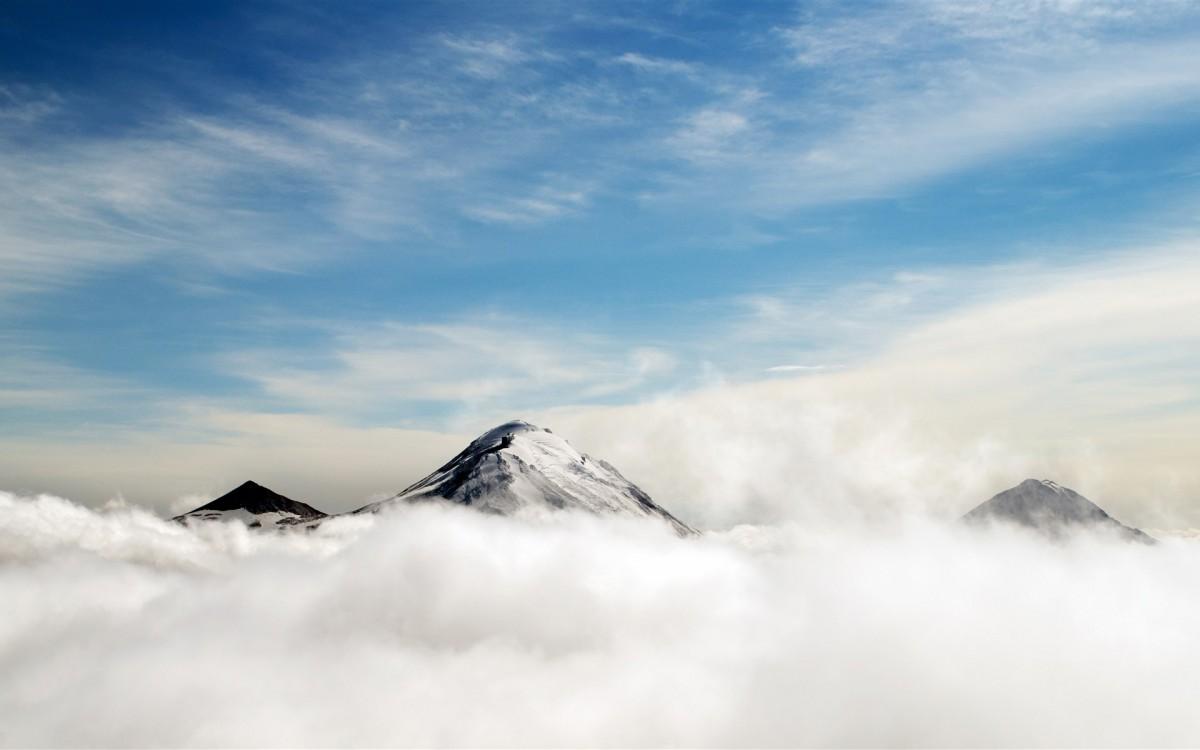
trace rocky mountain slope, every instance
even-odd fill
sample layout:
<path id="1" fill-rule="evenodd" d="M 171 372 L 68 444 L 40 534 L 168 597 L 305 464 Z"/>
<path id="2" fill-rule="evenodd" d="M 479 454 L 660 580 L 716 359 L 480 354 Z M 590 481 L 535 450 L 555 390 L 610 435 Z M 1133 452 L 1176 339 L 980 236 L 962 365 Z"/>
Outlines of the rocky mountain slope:
<path id="1" fill-rule="evenodd" d="M 240 520 L 252 528 L 283 528 L 312 525 L 327 517 L 324 513 L 302 502 L 290 499 L 252 481 L 247 481 L 235 489 L 208 503 L 172 519 L 178 522 Z"/>
<path id="2" fill-rule="evenodd" d="M 667 523 L 681 536 L 697 533 L 653 501 L 643 490 L 627 480 L 611 464 L 585 456 L 552 431 L 518 420 L 498 426 L 471 442 L 467 448 L 434 472 L 393 497 L 358 509 L 354 513 L 376 513 L 408 503 L 433 501 L 452 502 L 500 515 L 526 514 L 551 510 L 572 509 L 603 515 L 623 515 L 648 518 Z M 311 528 L 330 516 L 304 503 L 291 500 L 251 481 L 225 495 L 174 519 L 181 522 L 239 519 L 254 528 Z"/>
<path id="3" fill-rule="evenodd" d="M 1153 538 L 1138 529 L 1122 524 L 1097 505 L 1076 492 L 1048 480 L 1027 479 L 1017 486 L 1001 492 L 962 516 L 965 522 L 973 524 L 1004 522 L 1035 529 L 1053 537 L 1060 537 L 1082 528 L 1107 529 L 1129 539 L 1145 542 L 1154 542 Z"/>
<path id="4" fill-rule="evenodd" d="M 642 490 L 626 479 L 611 465 L 578 452 L 565 440 L 550 431 L 517 419 L 494 428 L 473 441 L 460 453 L 434 472 L 391 498 L 359 508 L 356 513 L 381 511 L 400 503 L 432 501 L 448 501 L 502 515 L 553 509 L 574 509 L 599 514 L 629 515 L 664 521 L 682 536 L 696 532 L 657 504 Z"/>

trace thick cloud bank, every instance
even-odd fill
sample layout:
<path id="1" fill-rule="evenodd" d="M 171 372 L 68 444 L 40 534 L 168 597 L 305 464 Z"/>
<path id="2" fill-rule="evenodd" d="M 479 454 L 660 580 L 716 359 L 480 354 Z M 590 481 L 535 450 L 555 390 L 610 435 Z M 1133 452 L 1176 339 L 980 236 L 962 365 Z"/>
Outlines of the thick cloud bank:
<path id="1" fill-rule="evenodd" d="M 1152 547 L 1093 537 L 1058 546 L 1013 532 L 980 532 L 923 523 L 885 529 L 741 528 L 686 541 L 652 524 L 561 516 L 539 521 L 494 518 L 455 509 L 410 508 L 391 517 L 331 523 L 313 535 L 271 536 L 219 524 L 192 532 L 131 508 L 95 512 L 54 497 L 21 498 L 0 493 L 0 743 L 7 746 L 678 745 L 1195 745 L 1200 743 L 1200 641 L 1200 544 L 1173 540 Z"/>

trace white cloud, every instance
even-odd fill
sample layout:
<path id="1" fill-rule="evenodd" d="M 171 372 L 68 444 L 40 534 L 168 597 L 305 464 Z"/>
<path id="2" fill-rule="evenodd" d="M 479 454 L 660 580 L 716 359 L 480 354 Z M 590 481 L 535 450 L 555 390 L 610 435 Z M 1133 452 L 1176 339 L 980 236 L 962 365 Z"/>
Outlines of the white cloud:
<path id="1" fill-rule="evenodd" d="M 884 2 L 868 8 L 856 8 L 854 13 L 803 13 L 798 25 L 780 30 L 783 37 L 791 44 L 798 64 L 827 68 L 843 74 L 867 66 L 922 67 L 944 56 L 1007 58 L 1074 54 L 1094 50 L 1095 46 L 1120 35 L 1131 36 L 1168 29 L 1191 12 L 1187 3 L 1098 2 L 1002 0 L 967 2 L 956 0 L 923 0 L 909 3 Z"/>
<path id="2" fill-rule="evenodd" d="M 678 363 L 677 358 L 662 349 L 651 347 L 639 347 L 630 354 L 636 374 L 644 376 L 651 375 L 661 375 L 669 373 L 675 369 Z"/>
<path id="3" fill-rule="evenodd" d="M 685 159 L 701 161 L 718 159 L 728 157 L 732 154 L 742 151 L 743 137 L 750 127 L 748 120 L 743 114 L 735 111 L 715 109 L 703 109 L 690 115 L 682 126 L 668 140 L 668 144 Z"/>
<path id="4" fill-rule="evenodd" d="M 789 71 L 766 67 L 757 71 L 754 87 L 768 94 L 721 116 L 714 110 L 720 101 L 701 105 L 690 114 L 694 122 L 663 141 L 687 161 L 679 173 L 662 175 L 660 199 L 725 201 L 744 210 L 777 213 L 811 205 L 896 196 L 928 182 L 983 165 L 1010 154 L 1029 154 L 1064 137 L 1104 138 L 1200 97 L 1200 79 L 1187 5 L 1120 5 L 1037 3 L 928 3 L 884 3 L 849 13 L 810 11 L 802 23 L 780 32 L 782 42 L 792 48 L 799 70 Z M 737 149 L 717 148 L 736 134 Z"/>
<path id="5" fill-rule="evenodd" d="M 45 411 L 67 410 L 104 404 L 131 395 L 132 389 L 129 383 L 63 364 L 47 354 L 42 348 L 30 344 L 17 335 L 0 333 L 0 409 L 29 408 Z"/>
<path id="6" fill-rule="evenodd" d="M 633 52 L 627 52 L 614 59 L 617 63 L 628 66 L 647 73 L 664 73 L 692 77 L 698 75 L 700 69 L 696 65 L 683 61 L 645 55 Z"/>
<path id="7" fill-rule="evenodd" d="M 589 204 L 589 189 L 583 186 L 565 187 L 544 185 L 528 196 L 506 198 L 489 205 L 479 205 L 466 208 L 464 212 L 467 216 L 487 223 L 493 223 L 517 225 L 532 225 L 578 213 Z"/>
<path id="8" fill-rule="evenodd" d="M 469 38 L 445 36 L 441 42 L 456 54 L 461 70 L 469 75 L 487 79 L 495 79 L 503 75 L 512 67 L 530 60 L 532 56 L 525 52 L 515 38 Z"/>
<path id="9" fill-rule="evenodd" d="M 1143 119 L 1149 111 L 1200 97 L 1200 77 L 1194 74 L 1195 67 L 1182 62 L 1194 55 L 1195 45 L 1190 42 L 1176 46 L 1156 45 L 1139 48 L 1110 47 L 1103 56 L 1034 73 L 1001 67 L 989 70 L 972 70 L 915 93 L 898 93 L 853 110 L 842 129 L 762 155 L 779 166 L 759 184 L 756 198 L 766 204 L 793 205 L 806 202 L 828 202 L 892 194 L 895 190 L 978 164 L 1070 133 L 1093 134 Z"/>
<path id="10" fill-rule="evenodd" d="M 892 295 L 886 288 L 858 285 L 821 299 L 800 288 L 795 299 L 773 297 L 772 313 L 735 326 L 714 344 L 723 351 L 748 340 L 763 342 L 742 352 L 743 362 L 763 350 L 774 358 L 780 349 L 809 347 L 814 358 L 839 355 L 843 368 L 762 382 L 730 383 L 621 408 L 551 409 L 537 416 L 597 455 L 604 456 L 669 506 L 679 497 L 681 516 L 701 525 L 719 527 L 761 518 L 839 519 L 922 510 L 954 515 L 996 491 L 1030 476 L 1055 478 L 1078 489 L 1133 523 L 1160 527 L 1194 526 L 1199 518 L 1200 472 L 1188 453 L 1189 435 L 1200 427 L 1200 337 L 1199 254 L 1191 243 L 1138 250 L 1068 266 L 1022 266 L 930 274 L 940 280 L 923 296 Z M 872 307 L 871 296 L 906 300 Z"/>
<path id="11" fill-rule="evenodd" d="M 127 508 L 99 515 L 50 496 L 33 499 L 0 494 L 0 596 L 7 606 L 0 630 L 0 718 L 4 743 L 16 746 L 768 746 L 966 746 L 1187 745 L 1200 733 L 1189 686 L 1200 662 L 1193 635 L 1199 626 L 1200 547 L 1182 540 L 1148 547 L 1085 537 L 1063 547 L 1008 533 L 979 534 L 913 522 L 888 530 L 750 526 L 696 540 L 680 540 L 655 525 L 564 516 L 539 524 L 429 507 L 307 535 L 257 535 L 231 524 L 190 531 Z"/>
<path id="12" fill-rule="evenodd" d="M 0 128 L 16 126 L 26 127 L 42 120 L 57 111 L 61 105 L 61 99 L 52 91 L 39 90 L 28 87 L 0 84 Z"/>
<path id="13" fill-rule="evenodd" d="M 546 221 L 586 210 L 592 181 L 565 174 L 525 181 L 514 168 L 547 145 L 549 133 L 560 133 L 564 118 L 604 116 L 591 88 L 569 81 L 542 100 L 513 103 L 530 89 L 527 83 L 459 80 L 450 61 L 466 60 L 478 74 L 487 66 L 516 65 L 527 59 L 517 38 L 488 41 L 437 37 L 421 41 L 430 55 L 404 58 L 363 52 L 338 58 L 317 69 L 295 64 L 290 81 L 267 96 L 244 97 L 232 81 L 189 80 L 189 87 L 213 87 L 221 115 L 195 110 L 180 102 L 140 117 L 134 127 L 91 129 L 86 97 L 0 89 L 1 135 L 9 146 L 0 151 L 0 258 L 7 271 L 0 280 L 0 295 L 33 292 L 78 281 L 97 271 L 157 259 L 208 270 L 304 271 L 353 251 L 363 240 L 378 242 L 416 237 L 452 239 L 459 212 L 448 206 L 478 206 L 473 213 L 491 220 L 525 223 Z M 69 127 L 42 128 L 41 121 L 50 115 Z"/>
<path id="14" fill-rule="evenodd" d="M 615 20 L 550 14 L 534 29 L 413 37 L 414 55 L 400 55 L 371 43 L 315 64 L 292 61 L 278 90 L 250 98 L 231 80 L 189 82 L 212 93 L 219 115 L 178 102 L 126 129 L 89 130 L 85 96 L 7 86 L 0 90 L 0 132 L 8 146 L 0 156 L 0 259 L 5 266 L 0 295 L 34 291 L 73 282 L 99 270 L 156 259 L 230 271 L 308 269 L 364 244 L 419 238 L 452 242 L 462 218 L 524 227 L 588 214 L 595 195 L 633 188 L 647 211 L 666 198 L 701 207 L 718 203 L 735 221 L 825 202 L 895 195 L 919 184 L 1072 135 L 1100 137 L 1200 96 L 1195 46 L 1187 35 L 1188 5 L 1136 6 L 1005 3 L 904 3 L 833 18 L 817 12 L 792 28 L 748 38 L 757 52 L 799 54 L 802 66 L 777 54 L 696 64 L 635 51 L 558 45 L 554 30 L 612 24 Z M 644 72 L 630 86 L 628 71 Z"/>
<path id="15" fill-rule="evenodd" d="M 626 392 L 671 372 L 674 360 L 668 352 L 654 347 L 629 346 L 612 338 L 579 331 L 533 319 L 496 315 L 480 315 L 441 323 L 411 324 L 389 321 L 335 327 L 334 339 L 324 358 L 313 358 L 311 351 L 244 351 L 226 358 L 232 373 L 257 383 L 268 396 L 278 397 L 288 406 L 334 413 L 360 413 L 403 403 L 442 402 L 486 411 L 505 404 L 512 409 L 535 398 L 540 404 L 555 396 L 571 402 L 586 396 Z"/>
<path id="16" fill-rule="evenodd" d="M 130 137 L 85 139 L 51 146 L 5 151 L 0 164 L 8 177 L 0 182 L 4 231 L 0 257 L 9 272 L 0 283 L 0 293 L 33 291 L 72 282 L 94 271 L 165 256 L 174 257 L 178 263 L 200 262 L 223 269 L 287 269 L 305 265 L 321 255 L 321 238 L 309 236 L 305 242 L 294 242 L 296 229 L 246 195 L 246 186 L 257 184 L 268 192 L 281 187 L 279 173 L 263 168 L 263 162 L 281 163 L 289 169 L 311 169 L 320 163 L 320 152 L 309 151 L 280 134 L 195 121 L 161 125 Z"/>

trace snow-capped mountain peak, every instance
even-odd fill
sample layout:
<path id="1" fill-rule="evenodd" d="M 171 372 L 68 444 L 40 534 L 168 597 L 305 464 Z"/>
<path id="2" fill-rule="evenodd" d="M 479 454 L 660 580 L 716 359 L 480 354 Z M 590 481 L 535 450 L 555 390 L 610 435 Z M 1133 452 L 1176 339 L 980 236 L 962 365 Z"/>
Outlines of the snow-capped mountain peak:
<path id="1" fill-rule="evenodd" d="M 550 431 L 522 420 L 512 420 L 483 433 L 447 463 L 392 498 L 363 507 L 355 512 L 378 512 L 399 503 L 442 499 L 503 515 L 549 509 L 576 509 L 594 513 L 645 516 L 667 521 L 680 535 L 695 532 L 652 501 L 647 494 L 625 478 L 608 463 L 590 458 L 573 447 L 569 442 Z"/>

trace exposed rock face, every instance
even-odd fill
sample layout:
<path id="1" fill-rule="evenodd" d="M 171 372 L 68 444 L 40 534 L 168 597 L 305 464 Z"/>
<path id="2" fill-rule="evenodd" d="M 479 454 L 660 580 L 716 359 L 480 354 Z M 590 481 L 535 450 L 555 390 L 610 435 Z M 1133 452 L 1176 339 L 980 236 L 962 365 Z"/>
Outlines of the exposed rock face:
<path id="1" fill-rule="evenodd" d="M 1154 539 L 1138 529 L 1127 526 L 1114 519 L 1100 507 L 1076 492 L 1048 480 L 1027 479 L 1017 486 L 1004 491 L 978 506 L 962 517 L 967 523 L 1007 522 L 1035 529 L 1053 537 L 1061 537 L 1081 528 L 1107 529 L 1131 540 L 1152 543 Z"/>
<path id="2" fill-rule="evenodd" d="M 697 533 L 657 504 L 643 491 L 625 478 L 611 465 L 578 452 L 566 441 L 550 431 L 516 419 L 488 431 L 470 443 L 467 448 L 434 472 L 389 499 L 368 505 L 354 512 L 377 512 L 401 503 L 437 500 L 454 502 L 492 513 L 508 515 L 531 509 L 576 509 L 598 514 L 616 514 L 654 518 L 669 523 L 681 536 Z"/>
<path id="3" fill-rule="evenodd" d="M 290 499 L 252 481 L 247 481 L 235 489 L 208 503 L 172 519 L 184 523 L 195 521 L 220 521 L 234 519 L 241 520 L 252 528 L 273 528 L 312 525 L 328 516 L 324 513 L 302 502 Z"/>

